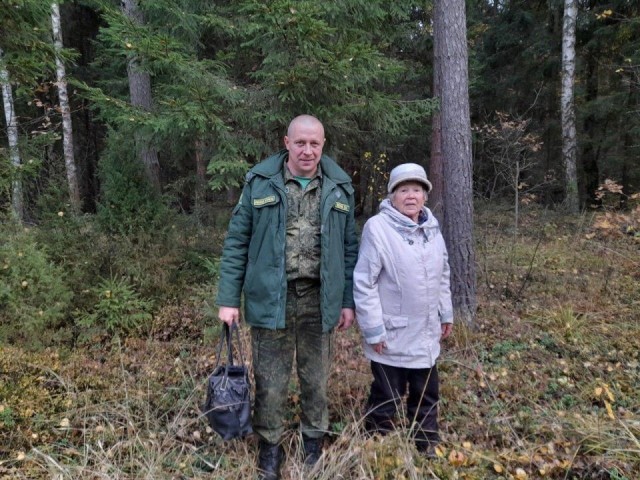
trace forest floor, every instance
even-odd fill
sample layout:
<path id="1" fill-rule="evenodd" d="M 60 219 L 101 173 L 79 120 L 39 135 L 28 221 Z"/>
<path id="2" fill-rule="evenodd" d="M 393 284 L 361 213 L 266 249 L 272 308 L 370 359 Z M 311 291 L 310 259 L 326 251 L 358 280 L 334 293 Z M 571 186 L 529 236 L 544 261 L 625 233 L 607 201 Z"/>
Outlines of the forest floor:
<path id="1" fill-rule="evenodd" d="M 282 478 L 353 479 L 640 479 L 640 253 L 639 217 L 593 212 L 572 218 L 535 208 L 521 213 L 516 233 L 511 212 L 479 207 L 476 215 L 478 314 L 474 329 L 457 323 L 452 337 L 444 342 L 439 365 L 441 384 L 440 424 L 443 440 L 434 459 L 421 458 L 407 439 L 407 426 L 400 421 L 396 432 L 385 437 L 366 438 L 362 426 L 362 409 L 371 379 L 368 364 L 362 355 L 357 328 L 335 335 L 335 358 L 331 381 L 331 426 L 320 463 L 310 471 L 304 471 L 296 427 L 299 408 L 295 382 L 291 383 L 289 430 L 284 441 L 287 456 Z M 200 310 L 186 301 L 164 310 L 148 338 L 101 339 L 74 349 L 56 348 L 32 351 L 17 345 L 0 347 L 0 433 L 0 478 L 119 479 L 243 479 L 256 478 L 256 438 L 223 442 L 209 428 L 200 413 L 206 379 L 215 364 L 215 330 L 202 331 L 208 321 Z M 242 329 L 245 352 L 249 350 L 247 329 Z"/>

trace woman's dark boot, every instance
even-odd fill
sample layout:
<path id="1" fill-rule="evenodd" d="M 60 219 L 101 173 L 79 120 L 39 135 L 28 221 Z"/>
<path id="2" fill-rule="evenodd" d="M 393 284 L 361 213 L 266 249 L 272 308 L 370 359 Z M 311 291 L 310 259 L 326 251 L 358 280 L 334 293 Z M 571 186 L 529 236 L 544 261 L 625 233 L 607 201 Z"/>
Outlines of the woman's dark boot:
<path id="1" fill-rule="evenodd" d="M 321 438 L 309 438 L 303 435 L 303 443 L 305 459 L 304 460 L 305 465 L 310 466 L 315 465 L 318 461 L 322 453 L 321 442 Z"/>
<path id="2" fill-rule="evenodd" d="M 280 469 L 283 457 L 283 449 L 280 444 L 270 444 L 260 439 L 259 445 L 258 468 L 259 469 L 258 480 L 280 480 Z"/>

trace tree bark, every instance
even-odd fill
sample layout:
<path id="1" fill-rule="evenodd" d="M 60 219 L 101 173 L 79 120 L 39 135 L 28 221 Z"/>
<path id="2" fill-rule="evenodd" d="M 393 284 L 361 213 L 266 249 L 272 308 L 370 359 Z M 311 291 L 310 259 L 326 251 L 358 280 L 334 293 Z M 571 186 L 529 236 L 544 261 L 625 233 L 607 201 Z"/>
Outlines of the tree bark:
<path id="1" fill-rule="evenodd" d="M 565 203 L 569 212 L 576 213 L 580 210 L 577 178 L 577 151 L 576 118 L 574 100 L 575 68 L 575 55 L 577 8 L 577 0 L 564 0 L 564 12 L 562 46 L 562 81 L 561 104 L 562 134 L 562 150 L 565 175 Z"/>
<path id="2" fill-rule="evenodd" d="M 4 52 L 0 48 L 0 82 L 2 89 L 4 111 L 7 128 L 7 134 L 10 158 L 12 166 L 14 170 L 14 178 L 12 181 L 12 195 L 11 200 L 13 213 L 18 220 L 24 221 L 24 205 L 22 183 L 19 172 L 21 166 L 21 162 L 18 141 L 18 125 L 14 107 L 12 88 L 10 82 L 9 72 L 6 68 L 3 60 Z"/>
<path id="3" fill-rule="evenodd" d="M 431 157 L 429 164 L 429 178 L 432 184 L 432 190 L 429 195 L 429 202 L 430 208 L 435 216 L 442 225 L 444 221 L 444 186 L 443 169 L 442 140 L 441 107 L 432 115 Z M 441 90 L 439 80 L 439 75 L 434 73 L 433 80 L 433 97 L 441 99 Z M 438 47 L 436 46 L 440 41 L 437 34 L 434 38 L 434 65 L 439 65 L 442 61 L 438 54 Z"/>
<path id="4" fill-rule="evenodd" d="M 152 107 L 151 82 L 149 74 L 141 69 L 139 59 L 137 54 L 133 53 L 128 60 L 127 67 L 131 104 L 141 108 L 146 111 L 151 111 Z M 156 191 L 160 192 L 160 170 L 157 150 L 148 144 L 139 131 L 135 133 L 136 144 L 138 144 L 140 158 L 143 164 L 147 178 Z M 139 8 L 137 0 L 122 0 L 121 4 L 124 14 L 138 25 L 144 25 L 144 17 Z"/>
<path id="5" fill-rule="evenodd" d="M 468 56 L 466 34 L 465 0 L 436 0 L 434 7 L 434 36 L 438 39 L 435 43 L 437 64 L 434 69 L 440 91 L 442 146 L 444 217 L 443 230 L 448 249 L 451 268 L 451 284 L 455 313 L 458 318 L 470 324 L 474 321 L 476 310 L 476 286 L 475 253 L 473 230 L 473 199 L 470 114 L 468 87 Z"/>
<path id="6" fill-rule="evenodd" d="M 66 173 L 69 191 L 71 206 L 74 213 L 79 213 L 81 209 L 81 200 L 74 153 L 73 131 L 71 113 L 67 89 L 66 74 L 65 68 L 61 55 L 63 47 L 63 41 L 61 29 L 60 13 L 58 2 L 51 3 L 51 14 L 53 37 L 54 41 L 57 82 L 60 110 L 62 118 L 63 132 L 63 149 Z"/>

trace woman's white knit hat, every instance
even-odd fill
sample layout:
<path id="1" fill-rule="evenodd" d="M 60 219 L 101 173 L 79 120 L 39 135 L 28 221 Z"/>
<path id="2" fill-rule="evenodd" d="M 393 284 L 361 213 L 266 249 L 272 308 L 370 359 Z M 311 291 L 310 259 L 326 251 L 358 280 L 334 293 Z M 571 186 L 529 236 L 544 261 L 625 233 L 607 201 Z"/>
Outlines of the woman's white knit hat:
<path id="1" fill-rule="evenodd" d="M 403 182 L 413 181 L 424 184 L 428 193 L 432 190 L 432 185 L 428 179 L 425 171 L 423 167 L 414 163 L 406 163 L 397 166 L 391 170 L 388 186 L 388 193 L 392 193 L 396 186 Z"/>

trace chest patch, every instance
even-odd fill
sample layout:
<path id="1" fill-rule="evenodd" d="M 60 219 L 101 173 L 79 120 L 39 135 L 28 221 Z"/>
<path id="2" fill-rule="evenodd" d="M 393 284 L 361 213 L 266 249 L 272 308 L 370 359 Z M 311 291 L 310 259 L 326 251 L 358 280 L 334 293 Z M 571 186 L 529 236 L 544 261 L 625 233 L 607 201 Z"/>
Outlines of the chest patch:
<path id="1" fill-rule="evenodd" d="M 270 204 L 276 203 L 276 196 L 273 195 L 262 198 L 259 198 L 253 199 L 253 206 L 255 207 L 259 207 Z"/>
<path id="2" fill-rule="evenodd" d="M 339 202 L 337 202 L 334 204 L 334 208 L 343 212 L 349 212 L 350 208 L 351 207 L 347 204 Z"/>

